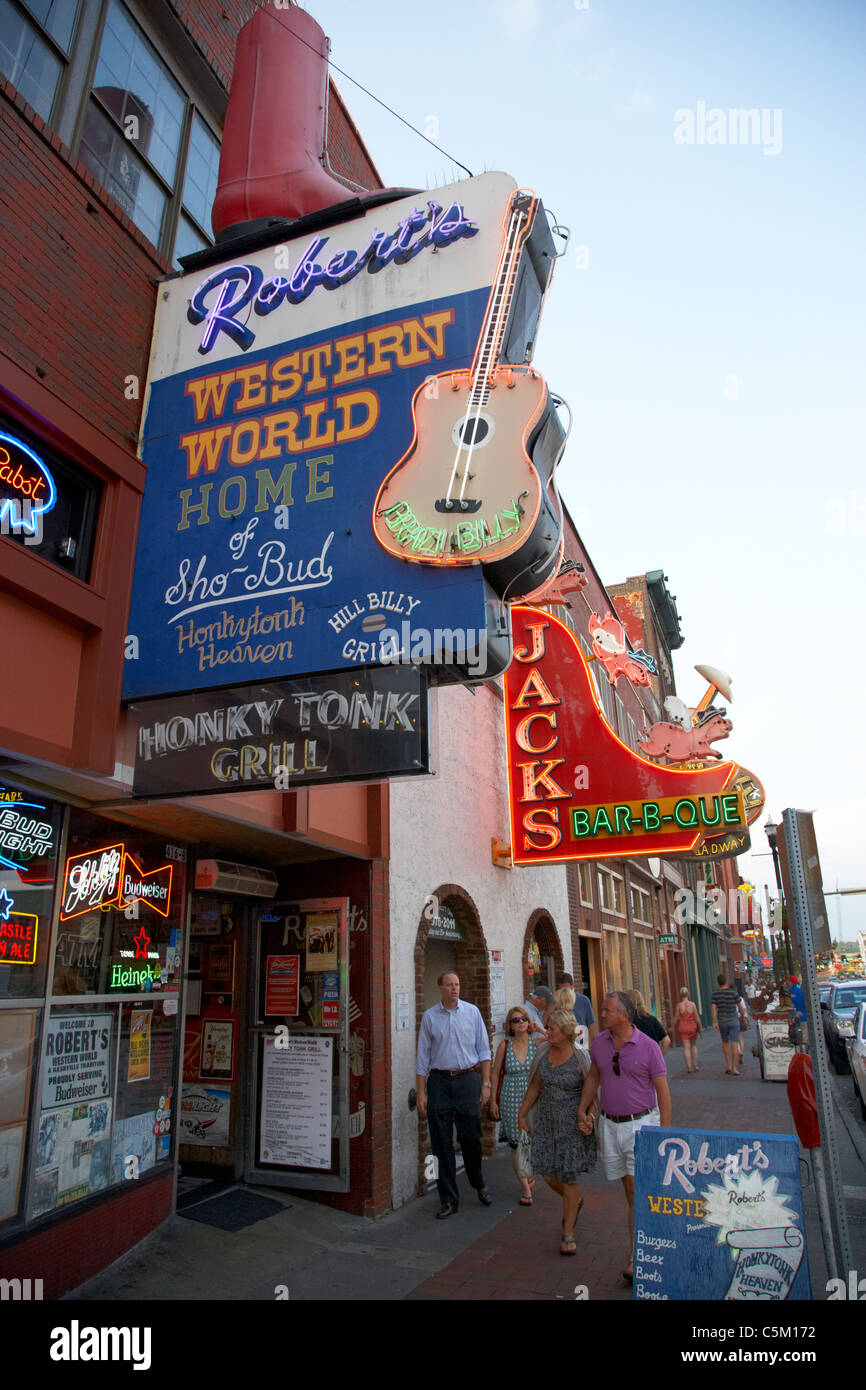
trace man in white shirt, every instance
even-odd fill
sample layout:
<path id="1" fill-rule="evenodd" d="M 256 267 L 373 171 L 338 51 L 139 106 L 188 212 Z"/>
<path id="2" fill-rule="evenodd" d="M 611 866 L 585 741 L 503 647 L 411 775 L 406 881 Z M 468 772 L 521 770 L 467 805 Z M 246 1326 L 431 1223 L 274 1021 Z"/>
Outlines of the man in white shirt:
<path id="1" fill-rule="evenodd" d="M 419 1034 L 416 1068 L 417 1102 L 420 1119 L 427 1118 L 432 1149 L 438 1163 L 437 1184 L 441 1205 L 436 1219 L 444 1219 L 458 1212 L 459 1202 L 452 1134 L 455 1123 L 468 1179 L 483 1205 L 488 1206 L 493 1200 L 483 1181 L 480 1103 L 489 1103 L 491 1054 L 488 1034 L 479 1010 L 460 998 L 460 982 L 456 972 L 446 972 L 437 980 L 441 1002 L 424 1013 Z M 481 1064 L 481 1083 L 476 1069 Z"/>

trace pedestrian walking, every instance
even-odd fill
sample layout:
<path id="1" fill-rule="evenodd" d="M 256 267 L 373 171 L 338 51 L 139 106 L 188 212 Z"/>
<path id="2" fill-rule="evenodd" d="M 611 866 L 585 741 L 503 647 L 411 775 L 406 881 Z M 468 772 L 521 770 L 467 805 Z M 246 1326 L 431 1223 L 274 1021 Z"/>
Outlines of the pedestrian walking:
<path id="1" fill-rule="evenodd" d="M 691 1001 L 688 988 L 684 986 L 680 988 L 680 1000 L 673 1021 L 673 1029 L 678 1030 L 683 1049 L 685 1065 L 688 1073 L 699 1071 L 697 1045 L 697 1038 L 702 1030 L 702 1026 L 695 1004 Z"/>
<path id="2" fill-rule="evenodd" d="M 589 1029 L 595 1022 L 595 1016 L 590 999 L 583 993 L 576 991 L 573 976 L 567 973 L 562 973 L 557 978 L 557 984 L 560 989 L 565 987 L 575 990 L 575 1002 L 573 1006 L 573 1011 L 579 1024 Z"/>
<path id="3" fill-rule="evenodd" d="M 591 1127 L 586 1133 L 578 1128 L 578 1112 L 590 1065 L 589 1055 L 573 1043 L 578 1023 L 570 1010 L 554 1010 L 548 1024 L 549 1042 L 540 1044 L 518 1120 L 519 1130 L 532 1133 L 532 1167 L 562 1199 L 562 1236 L 560 1254 L 570 1256 L 577 1253 L 573 1227 L 583 1204 L 579 1176 L 595 1167 L 598 1147 Z"/>
<path id="4" fill-rule="evenodd" d="M 542 1033 L 545 1028 L 545 1016 L 551 1012 L 553 1004 L 553 993 L 546 986 L 537 986 L 529 995 L 523 1006 L 530 1019 L 530 1030 L 534 1033 Z"/>
<path id="5" fill-rule="evenodd" d="M 583 1133 L 590 1134 L 593 1128 L 592 1103 L 600 1092 L 599 1146 L 608 1180 L 622 1180 L 628 1208 L 629 1240 L 629 1259 L 621 1274 L 631 1284 L 633 1277 L 634 1135 L 645 1125 L 669 1126 L 671 1121 L 671 1102 L 664 1059 L 658 1044 L 634 1027 L 634 1005 L 626 992 L 616 991 L 605 994 L 600 1013 L 601 1030 L 592 1044 L 590 1073 L 584 1086 L 579 1108 L 579 1124 Z"/>
<path id="6" fill-rule="evenodd" d="M 739 1050 L 741 1020 L 745 1022 L 745 1011 L 743 1003 L 737 991 L 728 985 L 725 974 L 719 974 L 717 978 L 719 987 L 713 994 L 711 1000 L 712 1023 L 715 1031 L 720 1032 L 726 1064 L 726 1074 L 740 1075 L 739 1068 L 734 1064 L 740 1059 Z"/>
<path id="7" fill-rule="evenodd" d="M 510 1146 L 513 1166 L 521 1189 L 520 1205 L 532 1206 L 532 1188 L 535 1179 L 521 1174 L 518 1164 L 520 1137 L 518 1114 L 526 1094 L 531 1068 L 536 1056 L 537 1044 L 529 1029 L 529 1018 L 522 1006 L 514 1006 L 509 1011 L 504 1024 L 505 1039 L 499 1044 L 494 1062 L 492 1083 L 493 1099 L 490 1104 L 490 1114 L 492 1119 L 501 1121 L 501 1136 L 505 1138 Z"/>
<path id="8" fill-rule="evenodd" d="M 658 1043 L 663 1055 L 667 1053 L 672 1043 L 671 1037 L 658 1019 L 646 1009 L 645 1003 L 641 992 L 636 989 L 627 991 L 635 1009 L 634 1026 Z"/>
<path id="9" fill-rule="evenodd" d="M 475 1006 L 460 999 L 460 982 L 456 972 L 446 972 L 437 979 L 441 1002 L 424 1012 L 419 1033 L 416 1068 L 417 1108 L 421 1119 L 427 1118 L 432 1149 L 437 1162 L 437 1184 L 441 1205 L 436 1219 L 444 1219 L 459 1212 L 459 1198 L 452 1135 L 455 1125 L 468 1180 L 485 1207 L 494 1200 L 483 1182 L 480 1104 L 490 1102 L 490 1043 L 481 1014 Z M 481 1078 L 476 1069 L 481 1064 Z"/>

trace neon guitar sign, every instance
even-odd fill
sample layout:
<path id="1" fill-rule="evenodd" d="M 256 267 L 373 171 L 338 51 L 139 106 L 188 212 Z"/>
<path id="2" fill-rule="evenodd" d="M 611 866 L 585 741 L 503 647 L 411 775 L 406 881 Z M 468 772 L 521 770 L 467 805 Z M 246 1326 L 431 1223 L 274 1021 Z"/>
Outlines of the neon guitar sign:
<path id="1" fill-rule="evenodd" d="M 537 570 L 558 550 L 560 530 L 548 489 L 529 455 L 549 409 L 549 392 L 543 379 L 532 367 L 503 365 L 500 358 L 523 251 L 541 206 L 533 193 L 519 189 L 510 200 L 500 261 L 471 370 L 430 376 L 416 391 L 412 404 L 414 435 L 410 448 L 385 478 L 374 504 L 373 527 L 378 542 L 390 553 L 411 563 L 445 566 L 496 565 L 500 588 L 531 566 L 536 575 L 523 589 L 538 587 Z"/>

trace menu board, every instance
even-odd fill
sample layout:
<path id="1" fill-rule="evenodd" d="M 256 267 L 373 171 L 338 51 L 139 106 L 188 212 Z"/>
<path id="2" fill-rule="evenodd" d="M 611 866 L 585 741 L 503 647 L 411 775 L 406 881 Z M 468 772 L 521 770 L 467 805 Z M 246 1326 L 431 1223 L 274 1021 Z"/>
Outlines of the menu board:
<path id="1" fill-rule="evenodd" d="M 331 1167 L 333 1038 L 282 1037 L 264 1039 L 261 1103 L 260 1162 L 326 1170 Z"/>
<path id="2" fill-rule="evenodd" d="M 634 1242 L 634 1299 L 695 1301 L 811 1300 L 800 1182 L 797 1139 L 790 1136 L 687 1130 L 646 1126 L 637 1133 L 635 1147 Z"/>
<path id="3" fill-rule="evenodd" d="M 796 1051 L 789 1038 L 789 1024 L 787 1018 L 779 1021 L 763 1021 L 758 1024 L 763 1055 L 763 1080 L 772 1080 L 787 1081 L 788 1069 Z"/>

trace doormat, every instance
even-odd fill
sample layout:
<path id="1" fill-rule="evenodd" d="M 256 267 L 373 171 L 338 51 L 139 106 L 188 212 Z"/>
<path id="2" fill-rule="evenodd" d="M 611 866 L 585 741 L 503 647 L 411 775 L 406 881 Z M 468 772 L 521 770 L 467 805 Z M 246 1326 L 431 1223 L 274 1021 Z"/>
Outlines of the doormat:
<path id="1" fill-rule="evenodd" d="M 177 1211 L 179 1216 L 230 1232 L 237 1232 L 267 1218 L 278 1214 L 286 1209 L 285 1203 L 238 1188 Z"/>

